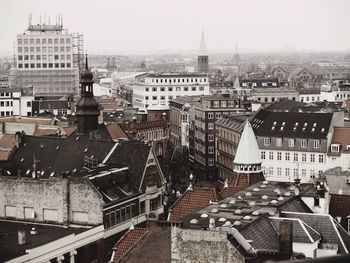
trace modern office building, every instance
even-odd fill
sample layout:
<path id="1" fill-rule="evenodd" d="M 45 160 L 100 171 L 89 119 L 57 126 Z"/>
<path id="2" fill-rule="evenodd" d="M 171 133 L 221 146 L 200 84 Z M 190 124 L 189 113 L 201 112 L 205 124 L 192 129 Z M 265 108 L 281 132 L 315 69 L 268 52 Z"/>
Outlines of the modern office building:
<path id="1" fill-rule="evenodd" d="M 158 74 L 151 74 L 143 75 L 137 78 L 133 86 L 133 107 L 146 108 L 150 106 L 156 106 L 158 105 L 169 106 L 169 101 L 179 96 L 190 96 L 209 95 L 209 83 L 207 74 L 195 73 L 162 73 Z"/>
<path id="2" fill-rule="evenodd" d="M 55 24 L 48 24 L 42 23 L 33 25 L 30 18 L 28 29 L 24 32 L 17 35 L 16 43 L 14 45 L 14 65 L 10 72 L 9 83 L 11 88 L 33 86 L 34 90 L 36 96 L 59 96 L 78 95 L 79 77 L 79 73 L 83 68 L 83 35 L 69 32 L 63 26 L 62 19 Z"/>

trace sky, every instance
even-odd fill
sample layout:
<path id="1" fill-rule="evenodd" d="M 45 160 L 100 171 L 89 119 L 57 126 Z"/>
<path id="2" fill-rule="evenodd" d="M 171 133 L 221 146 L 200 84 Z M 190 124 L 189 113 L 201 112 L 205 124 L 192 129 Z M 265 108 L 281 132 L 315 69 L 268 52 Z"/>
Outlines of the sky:
<path id="1" fill-rule="evenodd" d="M 58 14 L 63 15 L 63 24 L 69 31 L 84 33 L 84 47 L 89 53 L 112 54 L 153 54 L 170 52 L 179 54 L 198 50 L 202 28 L 204 31 L 209 53 L 227 52 L 233 52 L 237 44 L 239 52 L 284 51 L 350 51 L 350 23 L 349 19 L 350 5 L 350 0 L 209 0 L 137 0 L 55 0 L 0 0 L 0 54 L 13 53 L 13 42 L 18 34 L 24 32 L 28 25 L 29 14 L 31 13 L 33 23 L 38 23 L 41 14 L 42 20 L 46 15 L 46 22 L 51 16 L 51 23 L 55 21 Z"/>

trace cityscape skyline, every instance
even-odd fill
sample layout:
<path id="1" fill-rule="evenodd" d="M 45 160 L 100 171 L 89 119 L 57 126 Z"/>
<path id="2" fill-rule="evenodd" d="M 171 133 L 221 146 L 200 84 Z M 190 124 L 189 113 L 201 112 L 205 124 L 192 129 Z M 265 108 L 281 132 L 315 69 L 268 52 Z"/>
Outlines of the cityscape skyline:
<path id="1" fill-rule="evenodd" d="M 167 11 L 166 6 L 163 1 L 153 0 L 148 3 L 103 1 L 100 5 L 78 1 L 73 2 L 63 1 L 56 3 L 48 3 L 44 1 L 30 1 L 20 4 L 16 1 L 6 2 L 2 0 L 1 5 L 7 8 L 1 8 L 0 17 L 2 23 L 1 34 L 6 41 L 0 42 L 0 54 L 12 55 L 13 51 L 13 45 L 16 35 L 25 31 L 31 14 L 33 24 L 44 22 L 45 16 L 47 22 L 55 23 L 59 14 L 63 17 L 63 25 L 71 32 L 79 32 L 84 34 L 85 47 L 89 52 L 102 54 L 113 53 L 125 54 L 174 53 L 191 53 L 197 50 L 202 29 L 204 29 L 209 53 L 228 52 L 234 52 L 236 44 L 240 52 L 257 52 L 276 51 L 280 52 L 301 51 L 349 51 L 350 43 L 350 38 L 346 33 L 346 11 L 350 6 L 349 1 L 337 0 L 335 5 L 333 1 L 284 1 L 282 6 L 279 1 L 272 0 L 264 1 L 220 1 L 213 5 L 209 6 L 197 1 L 184 2 L 180 0 Z M 17 12 L 16 16 L 10 15 Z"/>

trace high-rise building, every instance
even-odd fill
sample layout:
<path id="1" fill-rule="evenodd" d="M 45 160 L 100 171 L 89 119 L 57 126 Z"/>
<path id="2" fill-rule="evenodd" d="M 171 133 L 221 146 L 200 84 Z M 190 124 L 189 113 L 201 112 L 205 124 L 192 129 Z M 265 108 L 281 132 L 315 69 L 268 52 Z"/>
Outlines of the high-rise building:
<path id="1" fill-rule="evenodd" d="M 208 73 L 209 67 L 209 62 L 207 48 L 204 33 L 204 31 L 202 31 L 199 50 L 198 55 L 198 72 L 201 73 Z"/>
<path id="2" fill-rule="evenodd" d="M 84 67 L 83 54 L 83 34 L 69 33 L 68 30 L 63 28 L 62 18 L 59 18 L 59 22 L 55 24 L 50 24 L 42 23 L 33 25 L 30 18 L 28 28 L 24 33 L 18 34 L 14 48 L 14 65 L 11 70 L 9 79 L 10 87 L 22 87 L 33 86 L 34 90 L 36 96 L 59 96 L 78 95 L 79 77 L 79 71 L 82 71 Z"/>

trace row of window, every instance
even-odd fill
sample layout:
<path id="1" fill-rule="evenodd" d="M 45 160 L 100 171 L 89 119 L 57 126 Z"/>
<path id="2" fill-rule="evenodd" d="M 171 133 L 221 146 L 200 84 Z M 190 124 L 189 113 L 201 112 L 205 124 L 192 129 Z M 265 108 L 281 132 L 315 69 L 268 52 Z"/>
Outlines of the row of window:
<path id="1" fill-rule="evenodd" d="M 18 68 L 71 68 L 71 63 L 27 63 L 21 64 L 23 63 L 18 63 Z"/>
<path id="2" fill-rule="evenodd" d="M 71 47 L 67 47 L 61 46 L 60 47 L 56 46 L 54 47 L 18 47 L 18 52 L 22 52 L 26 53 L 31 52 L 31 53 L 36 52 L 50 52 L 48 53 L 57 52 L 71 52 Z"/>
<path id="3" fill-rule="evenodd" d="M 207 80 L 206 78 L 202 79 L 203 78 L 196 79 L 198 78 L 193 79 L 193 78 L 188 79 L 190 78 L 183 79 L 185 78 L 180 79 L 180 78 L 173 79 L 169 79 L 165 78 L 164 81 L 164 83 L 181 83 L 179 82 L 185 83 L 185 82 L 189 83 L 189 82 L 193 83 L 193 82 L 197 83 L 199 79 L 199 82 L 206 82 Z M 157 79 L 152 78 L 152 83 L 163 83 L 163 79 L 161 79 L 155 78 Z"/>
<path id="4" fill-rule="evenodd" d="M 0 115 L 1 117 L 6 116 L 13 116 L 13 111 L 0 111 Z"/>
<path id="5" fill-rule="evenodd" d="M 47 59 L 51 61 L 54 60 L 69 60 L 71 59 L 71 55 L 65 55 L 63 54 L 59 55 L 55 54 L 57 55 L 24 55 L 18 55 L 18 60 L 47 60 Z"/>
<path id="6" fill-rule="evenodd" d="M 257 97 L 257 99 L 260 103 L 262 100 L 262 98 L 264 99 L 264 102 L 269 102 L 269 98 L 268 97 L 262 97 L 261 99 L 261 97 Z M 283 97 L 279 97 L 275 98 L 276 97 L 271 97 L 271 102 L 274 102 L 280 99 L 283 99 Z M 290 99 L 294 101 L 296 100 L 296 97 L 290 97 L 292 98 L 284 97 L 285 98 Z"/>
<path id="7" fill-rule="evenodd" d="M 271 138 L 267 138 L 267 137 L 263 139 L 264 145 L 265 146 L 270 146 L 271 144 Z M 307 148 L 307 140 L 305 139 L 301 139 L 300 142 L 300 146 L 303 148 Z M 295 139 L 288 139 L 288 147 L 294 147 L 295 145 Z M 282 147 L 282 138 L 276 138 L 276 146 L 278 147 Z M 320 140 L 314 140 L 313 143 L 313 147 L 315 148 L 319 148 L 320 146 Z"/>
<path id="8" fill-rule="evenodd" d="M 239 101 L 237 100 L 235 101 L 214 101 L 213 103 L 213 107 L 215 108 L 219 108 L 220 106 L 221 103 L 221 107 L 225 108 L 228 104 L 228 107 L 238 107 L 239 105 Z"/>
<path id="9" fill-rule="evenodd" d="M 0 107 L 12 107 L 13 105 L 13 101 L 0 101 Z"/>
<path id="10" fill-rule="evenodd" d="M 301 178 L 306 178 L 307 174 L 307 169 L 301 169 L 301 175 L 298 168 L 293 168 L 293 170 L 290 168 L 284 168 L 284 174 L 282 174 L 283 170 L 281 167 L 269 167 L 266 169 L 265 170 L 268 176 L 272 176 L 275 175 L 280 176 L 284 176 L 288 177 L 292 175 L 291 172 L 292 170 L 293 172 L 293 177 L 295 178 L 299 177 L 300 174 L 301 176 Z M 311 178 L 314 178 L 321 172 L 311 169 L 309 172 L 309 174 Z"/>
<path id="11" fill-rule="evenodd" d="M 189 91 L 189 87 L 183 87 L 183 90 L 182 87 L 175 87 L 175 90 L 178 91 Z M 166 87 L 161 87 L 160 86 L 159 91 L 164 92 L 166 91 Z M 152 92 L 156 92 L 158 91 L 158 87 L 152 87 Z M 199 92 L 200 91 L 204 91 L 204 87 L 200 86 L 202 87 L 198 87 Z M 197 91 L 197 87 L 191 87 L 191 91 Z M 168 87 L 168 91 L 171 92 L 173 91 L 173 87 Z M 151 88 L 147 87 L 145 89 L 146 92 L 149 92 Z"/>
<path id="12" fill-rule="evenodd" d="M 166 96 L 159 96 L 159 99 L 162 100 L 166 100 Z M 151 96 L 152 100 L 158 100 L 158 96 Z M 168 95 L 168 99 L 170 100 L 174 98 L 174 97 L 170 95 L 169 97 Z M 145 99 L 146 101 L 149 100 L 149 96 L 145 96 Z"/>
<path id="13" fill-rule="evenodd" d="M 139 214 L 136 208 L 135 204 L 134 204 L 118 209 L 114 211 L 109 211 L 105 213 L 104 224 L 106 229 L 112 226 L 113 226 L 130 219 L 135 216 Z M 144 212 L 144 201 L 143 204 L 140 206 L 143 207 L 143 214 Z"/>
<path id="14" fill-rule="evenodd" d="M 267 160 L 267 157 L 269 160 L 273 160 L 275 159 L 274 155 L 276 154 L 272 151 L 268 152 L 268 157 L 267 154 L 265 151 L 261 151 L 261 159 L 263 160 Z M 291 153 L 285 151 L 283 160 L 288 161 L 292 160 L 291 159 Z M 316 154 L 310 154 L 309 158 L 309 162 L 315 163 L 316 161 Z M 299 153 L 293 153 L 293 161 L 295 162 L 299 162 Z M 301 156 L 301 162 L 307 162 L 307 155 L 306 153 L 302 153 Z M 324 163 L 324 156 L 323 154 L 319 154 L 318 157 L 318 162 L 320 163 Z M 282 152 L 277 152 L 276 159 L 276 160 L 281 161 L 282 161 Z"/>
<path id="15" fill-rule="evenodd" d="M 33 38 L 19 38 L 18 37 L 17 42 L 19 45 L 24 44 L 60 44 L 70 44 L 71 42 L 71 38 Z"/>
<path id="16" fill-rule="evenodd" d="M 318 95 L 316 98 L 313 96 L 311 96 L 311 101 L 309 96 L 303 97 L 301 96 L 300 100 L 302 101 L 300 102 L 304 102 L 304 100 L 307 102 L 312 101 L 313 103 L 316 99 L 316 101 L 320 101 L 320 97 Z"/>

